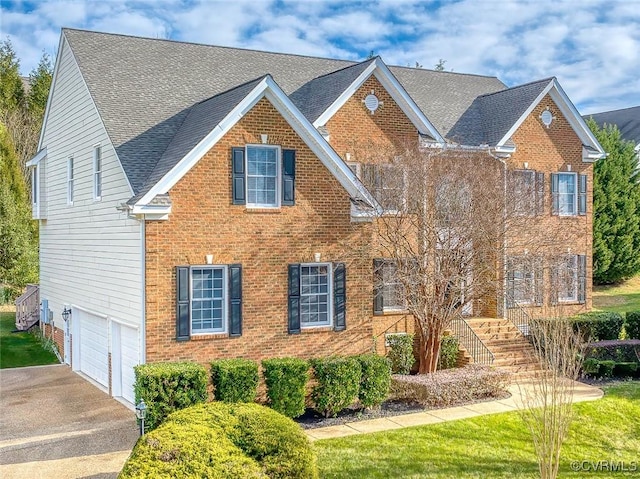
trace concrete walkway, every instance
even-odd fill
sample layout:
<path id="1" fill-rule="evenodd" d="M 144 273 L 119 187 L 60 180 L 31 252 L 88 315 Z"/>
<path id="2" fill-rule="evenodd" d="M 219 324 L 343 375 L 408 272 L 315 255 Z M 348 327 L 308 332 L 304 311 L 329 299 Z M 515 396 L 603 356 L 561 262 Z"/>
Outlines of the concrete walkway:
<path id="1" fill-rule="evenodd" d="M 0 479 L 17 478 L 116 478 L 137 440 L 139 435 L 134 412 L 70 370 L 67 365 L 54 365 L 0 370 Z"/>
<path id="2" fill-rule="evenodd" d="M 328 439 L 375 432 L 385 431 L 415 426 L 419 426 L 498 413 L 514 411 L 524 407 L 524 400 L 533 390 L 531 382 L 523 382 L 508 387 L 511 397 L 503 399 L 467 405 L 387 417 L 348 423 L 341 425 L 306 430 L 308 437 L 312 440 Z M 601 389 L 578 382 L 573 382 L 573 403 L 600 399 L 604 394 Z"/>

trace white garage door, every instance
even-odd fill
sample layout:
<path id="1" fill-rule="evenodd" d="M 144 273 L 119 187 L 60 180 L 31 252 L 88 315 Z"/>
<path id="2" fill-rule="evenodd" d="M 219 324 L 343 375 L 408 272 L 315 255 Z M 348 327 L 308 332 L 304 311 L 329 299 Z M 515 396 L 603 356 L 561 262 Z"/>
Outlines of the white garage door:
<path id="1" fill-rule="evenodd" d="M 138 330 L 121 324 L 120 328 L 121 378 L 121 394 L 123 398 L 134 404 L 134 399 L 133 386 L 135 381 L 134 368 L 138 363 L 139 354 L 138 353 Z"/>
<path id="2" fill-rule="evenodd" d="M 96 381 L 103 386 L 108 387 L 108 339 L 107 320 L 83 311 L 79 311 L 80 322 L 79 327 L 80 339 L 79 343 L 80 363 L 80 370 L 89 377 Z"/>

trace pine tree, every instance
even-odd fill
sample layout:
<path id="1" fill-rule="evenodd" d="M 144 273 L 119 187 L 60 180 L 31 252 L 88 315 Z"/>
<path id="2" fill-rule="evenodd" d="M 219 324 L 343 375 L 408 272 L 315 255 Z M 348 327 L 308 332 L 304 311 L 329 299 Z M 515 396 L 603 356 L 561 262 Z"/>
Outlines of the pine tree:
<path id="1" fill-rule="evenodd" d="M 605 284 L 617 283 L 629 278 L 640 272 L 640 174 L 638 168 L 638 162 L 633 143 L 623 140 L 616 125 L 605 125 L 602 129 L 590 118 L 587 123 L 609 156 L 595 163 L 594 174 L 593 268 L 593 278 L 596 283 Z"/>
<path id="2" fill-rule="evenodd" d="M 47 53 L 43 52 L 42 56 L 38 65 L 29 75 L 29 89 L 27 97 L 27 107 L 34 121 L 38 123 L 38 130 L 39 130 L 43 119 L 52 80 L 52 74 L 53 70 L 51 61 Z"/>
<path id="3" fill-rule="evenodd" d="M 19 62 L 11 42 L 8 37 L 6 40 L 0 43 L 0 112 L 14 111 L 24 106 L 25 96 L 24 87 L 19 72 Z"/>

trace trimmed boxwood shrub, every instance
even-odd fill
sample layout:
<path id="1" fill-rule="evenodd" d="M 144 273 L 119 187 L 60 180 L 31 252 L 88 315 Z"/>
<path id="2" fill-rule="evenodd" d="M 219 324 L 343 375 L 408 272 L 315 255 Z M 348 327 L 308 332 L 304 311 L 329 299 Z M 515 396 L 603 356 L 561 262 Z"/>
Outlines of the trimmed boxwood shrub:
<path id="1" fill-rule="evenodd" d="M 584 375 L 594 377 L 598 377 L 599 373 L 600 365 L 600 361 L 595 358 L 588 358 L 583 361 L 582 367 L 582 371 Z"/>
<path id="2" fill-rule="evenodd" d="M 580 333 L 584 341 L 591 341 L 614 340 L 619 338 L 624 321 L 622 315 L 616 312 L 604 311 L 594 311 L 592 312 L 584 313 L 571 318 L 575 331 Z"/>
<path id="3" fill-rule="evenodd" d="M 248 359 L 220 359 L 211 362 L 211 377 L 214 388 L 214 396 L 216 400 L 227 402 L 253 402 L 256 397 L 259 378 L 258 371 L 258 366 L 256 362 Z"/>
<path id="4" fill-rule="evenodd" d="M 386 336 L 385 339 L 389 348 L 387 355 L 391 362 L 391 366 L 393 374 L 409 374 L 415 362 L 414 351 L 413 353 L 414 341 L 414 334 L 393 334 Z"/>
<path id="5" fill-rule="evenodd" d="M 136 380 L 134 387 L 136 405 L 142 399 L 147 406 L 147 413 L 145 421 L 146 429 L 151 430 L 155 428 L 172 412 L 207 400 L 207 371 L 202 365 L 191 362 L 168 362 L 166 363 L 155 363 L 140 365 L 134 368 Z"/>
<path id="6" fill-rule="evenodd" d="M 363 407 L 368 408 L 378 407 L 388 396 L 391 380 L 391 367 L 389 359 L 375 354 L 364 354 L 357 357 L 361 367 L 361 375 L 358 398 Z"/>
<path id="7" fill-rule="evenodd" d="M 441 344 L 439 360 L 438 369 L 450 369 L 456 366 L 459 349 L 459 342 L 457 338 L 453 336 L 446 336 L 441 339 Z"/>
<path id="8" fill-rule="evenodd" d="M 197 477 L 240 479 L 244 478 L 305 479 L 317 479 L 316 458 L 308 439 L 300 427 L 291 420 L 268 408 L 255 404 L 213 402 L 192 407 L 172 414 L 162 426 L 140 439 L 120 474 L 119 479 Z"/>
<path id="9" fill-rule="evenodd" d="M 296 358 L 275 358 L 262 361 L 263 374 L 266 385 L 266 390 L 269 406 L 284 415 L 293 418 L 300 416 L 305 412 L 305 388 L 309 378 L 309 362 L 305 360 Z"/>
<path id="10" fill-rule="evenodd" d="M 616 377 L 624 378 L 627 377 L 632 377 L 636 375 L 640 365 L 636 362 L 617 362 L 614 367 L 613 374 Z"/>
<path id="11" fill-rule="evenodd" d="M 615 361 L 610 360 L 606 360 L 604 361 L 600 361 L 600 366 L 599 375 L 606 378 L 610 378 L 613 377 L 613 373 L 616 363 Z"/>
<path id="12" fill-rule="evenodd" d="M 619 340 L 601 341 L 587 344 L 584 350 L 586 358 L 595 358 L 599 360 L 612 360 L 618 362 L 635 362 L 639 361 L 640 349 L 640 340 L 636 339 L 630 340 Z"/>
<path id="13" fill-rule="evenodd" d="M 626 315 L 625 325 L 626 337 L 628 339 L 640 339 L 640 311 L 635 311 L 631 312 L 627 312 Z"/>
<path id="14" fill-rule="evenodd" d="M 357 358 L 353 357 L 330 356 L 330 357 L 311 360 L 316 382 L 311 394 L 312 399 L 315 405 L 315 409 L 326 417 L 335 416 L 339 412 L 353 403 L 358 398 L 359 387 L 362 373 L 360 363 Z"/>

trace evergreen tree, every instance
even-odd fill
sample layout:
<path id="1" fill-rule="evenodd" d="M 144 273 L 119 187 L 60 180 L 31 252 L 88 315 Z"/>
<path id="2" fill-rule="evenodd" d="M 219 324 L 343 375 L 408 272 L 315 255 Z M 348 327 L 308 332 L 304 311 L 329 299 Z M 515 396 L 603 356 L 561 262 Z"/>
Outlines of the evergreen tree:
<path id="1" fill-rule="evenodd" d="M 591 117 L 587 123 L 609 156 L 596 162 L 594 172 L 593 267 L 593 278 L 596 283 L 605 284 L 617 283 L 631 277 L 640 272 L 640 176 L 638 168 L 638 162 L 633 143 L 623 140 L 616 125 L 605 125 L 601 129 Z"/>
<path id="2" fill-rule="evenodd" d="M 0 294 L 0 302 L 13 299 L 19 294 L 26 283 L 38 281 L 38 254 L 37 237 L 33 231 L 30 208 L 19 166 L 19 161 L 9 133 L 6 127 L 0 123 L 0 191 Z"/>
<path id="3" fill-rule="evenodd" d="M 29 89 L 27 97 L 27 107 L 33 119 L 38 125 L 39 131 L 43 119 L 52 80 L 52 76 L 53 70 L 51 61 L 47 53 L 43 52 L 42 56 L 38 65 L 29 75 Z"/>
<path id="4" fill-rule="evenodd" d="M 19 72 L 19 62 L 9 38 L 0 43 L 0 112 L 14 111 L 23 107 L 25 99 L 24 87 Z"/>

